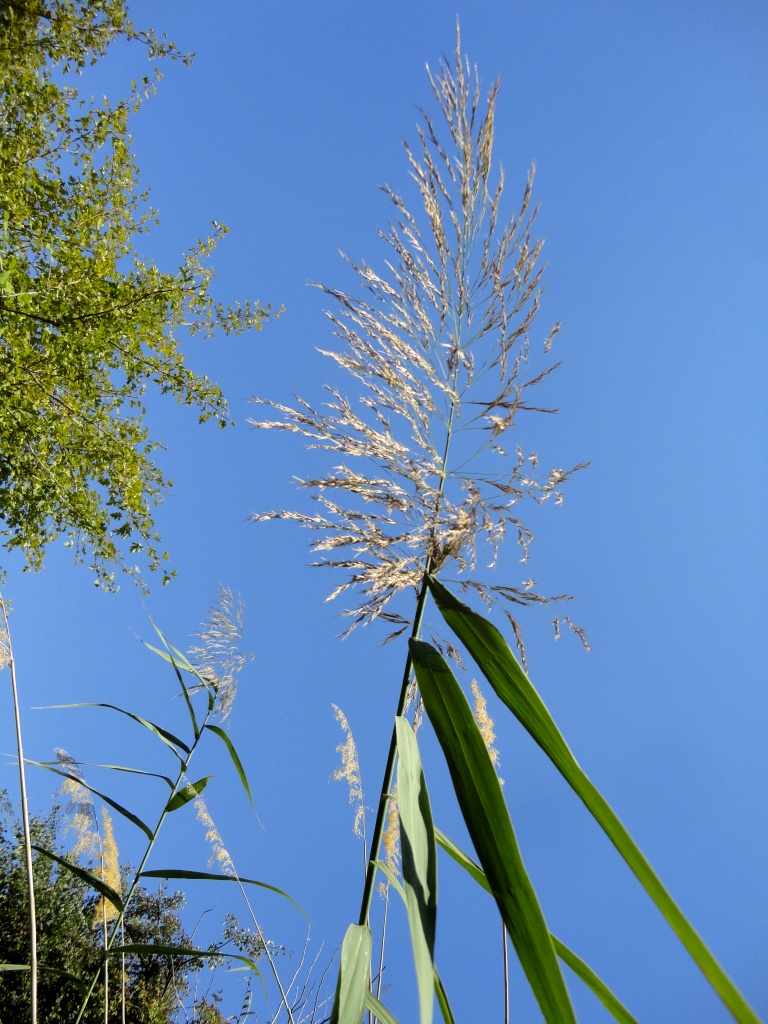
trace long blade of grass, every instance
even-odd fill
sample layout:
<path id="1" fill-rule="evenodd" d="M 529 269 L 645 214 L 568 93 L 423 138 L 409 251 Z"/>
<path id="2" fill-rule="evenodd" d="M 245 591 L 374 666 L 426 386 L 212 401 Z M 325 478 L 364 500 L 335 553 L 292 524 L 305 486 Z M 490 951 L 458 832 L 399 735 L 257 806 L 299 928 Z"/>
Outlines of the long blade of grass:
<path id="1" fill-rule="evenodd" d="M 579 765 L 545 705 L 502 636 L 493 624 L 460 601 L 435 579 L 430 576 L 428 583 L 436 603 L 446 622 L 464 645 L 498 695 L 551 760 L 602 828 L 689 953 L 739 1024 L 760 1024 L 758 1018 L 669 894 L 615 813 Z"/>
<path id="2" fill-rule="evenodd" d="M 397 1019 L 370 991 L 366 995 L 366 999 L 365 1003 L 366 1007 L 381 1024 L 400 1024 Z"/>
<path id="3" fill-rule="evenodd" d="M 26 759 L 26 763 L 43 768 L 66 779 L 72 780 L 98 797 L 116 810 L 120 814 L 144 832 L 148 839 L 152 842 L 153 834 L 150 828 L 136 815 L 110 797 L 87 784 L 83 778 L 54 767 L 52 764 L 34 761 Z"/>
<path id="4" fill-rule="evenodd" d="M 469 705 L 457 681 L 439 653 L 426 642 L 411 639 L 409 646 L 425 708 L 444 753 L 464 820 L 525 974 L 548 1024 L 575 1024 L 575 1017 L 541 908 L 522 861 L 497 775 Z"/>
<path id="5" fill-rule="evenodd" d="M 103 769 L 149 777 L 159 779 L 163 781 L 172 789 L 174 788 L 174 782 L 168 777 L 161 774 L 131 767 L 104 763 L 97 763 L 77 761 L 78 767 Z M 45 767 L 54 767 L 61 764 L 61 761 L 41 762 L 26 761 L 30 763 Z"/>
<path id="6" fill-rule="evenodd" d="M 56 862 L 63 867 L 83 880 L 90 886 L 98 892 L 117 908 L 118 912 L 122 913 L 125 907 L 120 895 L 99 877 L 93 873 L 38 845 L 33 844 L 33 849 Z"/>
<path id="7" fill-rule="evenodd" d="M 108 955 L 123 954 L 170 956 L 178 956 L 200 958 L 224 958 L 244 963 L 251 970 L 261 979 L 261 974 L 256 964 L 251 958 L 238 954 L 219 951 L 212 952 L 191 947 L 180 947 L 159 943 L 130 943 L 120 946 L 114 946 L 106 951 Z"/>
<path id="8" fill-rule="evenodd" d="M 81 995 L 87 991 L 87 987 L 79 977 L 63 969 L 38 965 L 38 971 L 41 973 L 45 972 L 63 978 L 71 983 L 79 991 Z M 0 966 L 0 972 L 9 971 L 23 971 L 30 972 L 30 964 L 21 965 L 2 963 Z"/>
<path id="9" fill-rule="evenodd" d="M 209 724 L 204 727 L 221 738 L 227 748 L 236 771 L 252 805 L 253 805 L 253 800 L 246 774 L 235 748 L 225 730 L 218 726 Z"/>
<path id="10" fill-rule="evenodd" d="M 421 1024 L 432 1024 L 434 1005 L 434 950 L 437 903 L 437 878 L 436 847 L 431 810 L 416 737 L 408 721 L 401 716 L 395 720 L 397 739 L 398 763 L 398 798 L 403 884 L 417 978 Z"/>
<path id="11" fill-rule="evenodd" d="M 170 645 L 167 639 L 150 617 L 150 622 L 166 648 L 167 658 L 174 668 L 190 717 L 195 739 L 199 737 L 200 731 L 197 719 L 188 689 L 181 674 L 180 667 L 194 671 L 187 658 Z M 162 657 L 164 653 L 149 644 L 144 644 Z"/>
<path id="12" fill-rule="evenodd" d="M 170 813 L 184 806 L 202 793 L 213 776 L 208 776 L 200 779 L 193 783 L 188 783 L 171 796 L 166 806 L 166 812 Z"/>
<path id="13" fill-rule="evenodd" d="M 638 1024 L 638 1022 L 596 973 L 579 957 L 554 935 L 550 933 L 556 954 L 586 984 L 620 1024 Z M 436 827 L 435 831 L 437 843 L 459 864 L 463 867 L 480 886 L 490 893 L 491 889 L 484 872 L 461 848 Z"/>
<path id="14" fill-rule="evenodd" d="M 450 1006 L 445 988 L 436 968 L 434 974 L 434 988 L 440 1010 L 443 1018 L 444 1024 L 456 1024 L 455 1019 Z"/>
<path id="15" fill-rule="evenodd" d="M 330 1019 L 330 1024 L 361 1024 L 369 992 L 372 937 L 370 927 L 351 924 L 347 930 L 342 946 L 339 972 L 333 1008 Z"/>
<path id="16" fill-rule="evenodd" d="M 99 707 L 114 710 L 130 718 L 150 731 L 169 747 L 182 763 L 184 759 L 178 754 L 178 749 L 182 750 L 189 756 L 190 748 L 179 738 L 167 730 L 144 718 L 112 704 L 97 702 L 81 702 L 72 704 L 50 705 L 45 707 L 46 710 L 79 708 Z"/>
<path id="17" fill-rule="evenodd" d="M 307 915 L 296 901 L 283 890 L 264 882 L 244 877 L 217 873 L 177 869 L 154 869 L 142 871 L 139 877 L 146 878 L 155 878 L 189 880 L 222 881 L 255 885 L 276 893 L 287 899 L 305 916 Z"/>

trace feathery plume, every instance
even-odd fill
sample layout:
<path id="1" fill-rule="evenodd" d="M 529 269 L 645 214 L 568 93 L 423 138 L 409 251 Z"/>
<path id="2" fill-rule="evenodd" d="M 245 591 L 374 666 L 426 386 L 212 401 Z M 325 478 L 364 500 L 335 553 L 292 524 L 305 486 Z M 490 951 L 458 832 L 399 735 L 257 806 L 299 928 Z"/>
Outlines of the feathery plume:
<path id="1" fill-rule="evenodd" d="M 356 810 L 353 828 L 355 834 L 365 841 L 365 810 L 363 792 L 357 750 L 353 735 L 347 719 L 343 712 L 336 705 L 332 705 L 335 717 L 346 737 L 345 741 L 336 748 L 337 752 L 341 754 L 341 765 L 335 769 L 331 777 L 334 781 L 347 781 L 349 792 L 349 802 L 356 805 Z"/>
<path id="2" fill-rule="evenodd" d="M 472 679 L 471 688 L 474 697 L 473 708 L 473 715 L 487 749 L 491 761 L 498 775 L 500 764 L 499 752 L 493 745 L 495 739 L 494 722 L 488 713 L 486 701 L 476 680 Z M 505 781 L 499 776 L 499 782 L 503 786 Z"/>
<path id="3" fill-rule="evenodd" d="M 76 837 L 76 841 L 70 852 L 72 857 L 84 856 L 89 857 L 101 856 L 102 848 L 98 819 L 92 795 L 84 783 L 84 777 L 77 761 L 62 748 L 55 748 L 55 756 L 69 776 L 61 785 L 62 794 L 67 797 L 65 813 L 70 817 L 64 831 L 73 831 Z"/>
<path id="4" fill-rule="evenodd" d="M 222 873 L 237 878 L 237 873 L 232 859 L 202 797 L 198 796 L 194 802 L 197 817 L 206 830 L 205 838 L 212 848 L 212 852 L 208 865 L 218 867 Z"/>
<path id="5" fill-rule="evenodd" d="M 254 514 L 253 520 L 291 520 L 315 533 L 310 549 L 321 556 L 314 565 L 344 570 L 345 577 L 327 599 L 356 592 L 357 600 L 344 613 L 352 618 L 348 631 L 380 617 L 405 630 L 409 620 L 388 606 L 401 591 L 418 587 L 426 572 L 453 571 L 461 588 L 475 590 L 485 602 L 500 602 L 522 646 L 521 632 L 511 609 L 568 597 L 544 597 L 526 584 L 492 586 L 476 575 L 479 557 L 495 566 L 500 544 L 509 533 L 516 538 L 526 561 L 533 534 L 519 512 L 523 502 L 561 501 L 561 486 L 578 467 L 538 472 L 538 456 L 516 440 L 504 447 L 524 413 L 555 413 L 533 397 L 556 366 L 548 357 L 559 323 L 544 336 L 536 353 L 530 339 L 542 293 L 541 243 L 532 234 L 536 211 L 531 206 L 533 170 L 529 174 L 518 212 L 504 224 L 500 218 L 505 176 L 491 174 L 497 82 L 482 105 L 478 76 L 461 54 L 459 36 L 454 60 L 442 59 L 438 74 L 427 73 L 451 147 L 444 148 L 431 115 L 423 111 L 416 150 L 405 144 L 406 156 L 421 205 L 420 215 L 411 212 L 402 196 L 387 185 L 382 188 L 394 208 L 394 221 L 380 235 L 390 252 L 382 272 L 344 257 L 361 287 L 361 296 L 319 285 L 334 307 L 327 315 L 342 346 L 322 353 L 353 378 L 359 393 L 354 401 L 335 386 L 326 386 L 326 405 L 316 407 L 298 396 L 292 406 L 258 397 L 252 400 L 278 416 L 251 420 L 252 426 L 295 432 L 328 457 L 324 473 L 300 481 L 317 505 L 316 513 L 282 510 Z"/>
<path id="6" fill-rule="evenodd" d="M 120 873 L 118 849 L 116 843 L 111 819 L 106 808 L 101 807 L 102 823 L 101 854 L 101 865 L 97 867 L 95 873 L 108 885 L 120 895 L 122 888 L 122 882 Z M 99 900 L 94 912 L 93 923 L 94 927 L 104 924 L 116 919 L 119 915 L 116 906 L 102 896 Z"/>
<path id="7" fill-rule="evenodd" d="M 201 642 L 188 650 L 187 655 L 194 667 L 216 693 L 217 701 L 216 712 L 225 720 L 231 712 L 236 695 L 238 676 L 249 656 L 238 649 L 243 636 L 243 602 L 239 595 L 235 597 L 231 589 L 220 585 L 218 600 L 209 610 L 207 621 L 194 636 Z M 196 692 L 200 687 L 191 687 L 190 692 Z"/>

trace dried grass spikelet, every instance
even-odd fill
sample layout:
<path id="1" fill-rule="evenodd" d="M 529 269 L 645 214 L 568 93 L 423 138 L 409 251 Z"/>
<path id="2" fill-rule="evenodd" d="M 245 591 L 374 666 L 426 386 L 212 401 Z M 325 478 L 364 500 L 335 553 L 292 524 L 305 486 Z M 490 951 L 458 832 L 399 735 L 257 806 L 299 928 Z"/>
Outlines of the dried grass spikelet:
<path id="1" fill-rule="evenodd" d="M 326 386 L 326 405 L 317 407 L 298 397 L 292 406 L 257 397 L 253 400 L 279 415 L 250 421 L 254 426 L 298 433 L 328 457 L 323 474 L 299 481 L 318 505 L 316 514 L 282 510 L 254 514 L 254 521 L 289 519 L 314 532 L 311 549 L 322 557 L 312 564 L 344 570 L 346 576 L 328 600 L 355 589 L 358 601 L 343 614 L 353 617 L 349 630 L 380 617 L 396 627 L 391 637 L 408 628 L 409 620 L 388 605 L 402 590 L 418 587 L 425 573 L 451 569 L 463 589 L 472 588 L 488 603 L 498 599 L 523 643 L 511 609 L 552 600 L 523 585 L 493 586 L 475 576 L 479 556 L 495 565 L 500 544 L 511 532 L 527 558 L 532 533 L 518 513 L 523 501 L 560 501 L 560 487 L 576 469 L 537 471 L 538 457 L 513 438 L 508 452 L 504 447 L 524 412 L 556 412 L 540 405 L 533 395 L 556 365 L 548 360 L 558 324 L 543 339 L 538 353 L 532 353 L 530 337 L 542 293 L 541 242 L 533 239 L 532 170 L 518 212 L 504 224 L 500 219 L 505 177 L 491 174 L 497 82 L 482 105 L 478 76 L 461 54 L 458 36 L 454 60 L 442 59 L 438 74 L 427 73 L 450 146 L 444 147 L 431 114 L 422 112 L 418 148 L 404 147 L 422 208 L 418 216 L 390 186 L 382 188 L 394 207 L 394 220 L 380 236 L 390 251 L 383 272 L 345 258 L 361 288 L 360 296 L 319 285 L 335 307 L 327 313 L 342 347 L 322 353 L 353 378 L 360 394 L 353 403 L 337 386 Z"/>
<path id="2" fill-rule="evenodd" d="M 119 895 L 122 889 L 122 883 L 119 865 L 119 857 L 111 820 L 106 808 L 101 808 L 102 823 L 101 858 L 101 864 L 94 872 Z M 118 911 L 114 904 L 101 896 L 94 911 L 93 923 L 94 927 L 116 919 L 119 915 Z"/>
<path id="3" fill-rule="evenodd" d="M 194 803 L 197 817 L 206 830 L 205 836 L 206 840 L 211 846 L 212 852 L 209 862 L 209 866 L 215 866 L 224 874 L 237 878 L 237 873 L 232 859 L 202 797 L 198 796 Z"/>
<path id="4" fill-rule="evenodd" d="M 56 759 L 69 776 L 61 785 L 62 794 L 67 798 L 65 813 L 70 817 L 64 831 L 73 831 L 77 839 L 70 852 L 72 857 L 77 858 L 81 856 L 91 857 L 102 856 L 102 843 L 96 811 L 92 795 L 84 783 L 84 777 L 78 763 L 64 748 L 55 748 Z"/>
<path id="5" fill-rule="evenodd" d="M 357 749 L 349 723 L 343 712 L 335 705 L 331 705 L 334 709 L 334 715 L 346 737 L 344 742 L 337 746 L 336 750 L 341 756 L 341 764 L 332 774 L 331 778 L 336 781 L 346 781 L 349 793 L 349 802 L 355 804 L 356 810 L 353 828 L 355 835 L 365 840 L 365 813 L 364 798 Z"/>
<path id="6" fill-rule="evenodd" d="M 495 738 L 494 723 L 487 711 L 487 704 L 477 682 L 474 678 L 470 686 L 474 697 L 473 708 L 473 715 L 481 734 L 491 761 L 498 775 L 500 764 L 500 756 L 498 751 L 493 745 Z M 505 781 L 499 776 L 499 782 L 503 786 Z"/>
<path id="7" fill-rule="evenodd" d="M 243 633 L 243 615 L 244 605 L 239 595 L 235 596 L 231 589 L 220 585 L 218 600 L 209 610 L 207 620 L 194 635 L 201 642 L 188 649 L 187 656 L 194 667 L 215 691 L 217 701 L 215 712 L 225 720 L 231 711 L 236 696 L 238 677 L 249 656 L 239 649 Z M 201 687 L 192 687 L 189 692 L 195 692 Z"/>

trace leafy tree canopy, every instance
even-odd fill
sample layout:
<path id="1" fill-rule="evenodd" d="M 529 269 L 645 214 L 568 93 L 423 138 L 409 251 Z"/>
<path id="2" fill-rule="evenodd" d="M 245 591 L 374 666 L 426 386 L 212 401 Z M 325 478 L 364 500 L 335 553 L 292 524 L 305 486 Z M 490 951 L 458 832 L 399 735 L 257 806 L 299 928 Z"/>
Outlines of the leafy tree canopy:
<path id="1" fill-rule="evenodd" d="M 86 980 L 99 968 L 102 955 L 102 937 L 97 897 L 82 878 L 58 866 L 52 859 L 36 853 L 34 863 L 40 965 L 39 988 L 39 1019 L 47 1024 L 71 1024 L 82 1000 L 75 986 L 64 978 L 61 971 Z M 189 993 L 188 976 L 201 968 L 202 960 L 192 958 L 142 955 L 126 957 L 126 1024 L 159 1024 L 173 1019 L 181 998 Z M 13 815 L 6 797 L 0 792 L 0 963 L 25 964 L 29 961 L 27 895 L 21 827 Z M 182 925 L 178 912 L 185 905 L 182 893 L 167 894 L 162 887 L 155 892 L 136 890 L 125 922 L 126 943 L 154 943 L 189 948 L 194 945 Z M 23 971 L 0 972 L 0 1024 L 10 1024 L 29 1018 L 29 975 Z M 55 806 L 49 817 L 32 821 L 34 844 L 62 853 L 57 837 L 62 827 L 61 809 Z M 118 956 L 110 959 L 110 1020 L 121 1020 L 121 964 Z M 84 1019 L 87 1024 L 101 1024 L 104 1018 L 103 999 L 93 998 Z"/>
<path id="2" fill-rule="evenodd" d="M 139 185 L 127 122 L 160 78 L 158 70 L 133 85 L 130 97 L 115 103 L 84 98 L 78 89 L 79 78 L 117 40 L 144 46 L 153 60 L 190 58 L 150 31 L 138 31 L 127 17 L 125 0 L 0 0 L 0 531 L 5 549 L 22 551 L 28 568 L 40 568 L 48 544 L 62 535 L 81 561 L 88 554 L 98 585 L 112 586 L 116 566 L 140 578 L 137 556 L 168 579 L 151 512 L 169 483 L 152 458 L 159 445 L 145 427 L 145 393 L 150 382 L 182 403 L 197 407 L 200 421 L 231 422 L 219 387 L 188 369 L 178 344 L 181 330 L 211 336 L 218 327 L 228 333 L 261 326 L 270 309 L 251 302 L 226 308 L 212 301 L 210 253 L 226 229 L 214 222 L 213 237 L 197 241 L 174 273 L 163 272 L 136 251 L 136 241 L 157 219 Z"/>

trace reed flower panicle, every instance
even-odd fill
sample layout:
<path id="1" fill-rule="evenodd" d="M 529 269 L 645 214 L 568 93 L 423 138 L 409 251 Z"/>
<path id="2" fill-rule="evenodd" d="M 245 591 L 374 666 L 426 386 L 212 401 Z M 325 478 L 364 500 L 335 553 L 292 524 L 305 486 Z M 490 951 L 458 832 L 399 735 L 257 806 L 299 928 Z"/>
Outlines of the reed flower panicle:
<path id="1" fill-rule="evenodd" d="M 534 393 L 556 366 L 549 352 L 560 325 L 551 328 L 535 352 L 530 337 L 542 295 L 541 242 L 533 238 L 532 169 L 517 213 L 505 223 L 501 219 L 504 176 L 492 172 L 495 109 L 499 85 L 494 83 L 483 105 L 477 73 L 462 56 L 458 34 L 454 60 L 443 59 L 437 74 L 427 73 L 450 146 L 444 148 L 437 123 L 423 111 L 416 148 L 404 147 L 421 206 L 418 216 L 389 185 L 382 188 L 394 208 L 394 221 L 380 235 L 390 252 L 382 271 L 344 257 L 359 282 L 360 296 L 318 285 L 334 305 L 328 316 L 342 347 L 322 352 L 353 378 L 360 394 L 355 402 L 335 386 L 326 386 L 327 404 L 317 407 L 298 397 L 292 406 L 258 397 L 253 400 L 280 415 L 249 421 L 256 427 L 294 432 L 338 462 L 321 475 L 299 481 L 318 505 L 317 513 L 279 510 L 255 514 L 253 520 L 292 520 L 316 534 L 310 548 L 321 557 L 312 564 L 344 570 L 346 576 L 327 599 L 355 590 L 358 600 L 344 613 L 353 619 L 347 631 L 380 617 L 395 627 L 388 640 L 407 629 L 410 621 L 389 605 L 406 588 L 418 588 L 425 575 L 452 567 L 462 588 L 474 590 L 487 602 L 499 600 L 522 644 L 513 608 L 554 600 L 537 593 L 529 581 L 507 586 L 488 584 L 476 571 L 481 551 L 494 567 L 501 542 L 511 532 L 527 558 L 532 535 L 519 510 L 523 502 L 562 501 L 561 487 L 577 467 L 539 472 L 537 453 L 525 450 L 512 434 L 523 412 L 556 412 L 538 403 Z"/>
<path id="2" fill-rule="evenodd" d="M 240 643 L 242 639 L 244 604 L 239 595 L 235 596 L 230 588 L 220 585 L 217 602 L 209 609 L 207 620 L 194 635 L 199 642 L 188 650 L 187 657 L 208 685 L 212 686 L 216 694 L 215 712 L 224 720 L 230 715 L 236 696 L 239 674 L 248 659 L 248 655 L 240 650 Z M 201 686 L 192 686 L 189 691 L 195 693 Z"/>
<path id="3" fill-rule="evenodd" d="M 346 781 L 349 789 L 349 802 L 355 805 L 356 810 L 353 828 L 356 835 L 365 841 L 365 811 L 364 798 L 357 749 L 352 732 L 347 719 L 343 712 L 336 705 L 332 705 L 334 709 L 334 714 L 345 736 L 345 741 L 335 749 L 341 756 L 341 765 L 333 771 L 331 778 L 336 781 Z"/>

